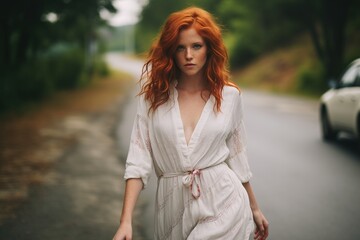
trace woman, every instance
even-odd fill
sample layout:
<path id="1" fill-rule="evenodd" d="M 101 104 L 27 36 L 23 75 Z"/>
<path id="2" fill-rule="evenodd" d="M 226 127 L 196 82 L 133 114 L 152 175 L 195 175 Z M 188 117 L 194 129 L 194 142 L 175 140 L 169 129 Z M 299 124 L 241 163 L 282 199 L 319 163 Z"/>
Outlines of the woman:
<path id="1" fill-rule="evenodd" d="M 255 220 L 256 228 L 254 239 L 266 239 L 268 235 L 268 223 L 258 206 L 249 181 L 251 174 L 246 155 L 241 96 L 239 89 L 229 81 L 229 75 L 226 67 L 227 61 L 227 53 L 221 37 L 221 32 L 210 14 L 202 9 L 193 7 L 171 14 L 165 23 L 158 39 L 152 47 L 148 60 L 143 69 L 143 78 L 147 79 L 140 94 L 125 171 L 126 187 L 120 225 L 114 240 L 132 239 L 132 213 L 140 191 L 146 186 L 152 168 L 154 168 L 158 178 L 154 239 L 241 239 L 248 239 L 253 231 Z"/>

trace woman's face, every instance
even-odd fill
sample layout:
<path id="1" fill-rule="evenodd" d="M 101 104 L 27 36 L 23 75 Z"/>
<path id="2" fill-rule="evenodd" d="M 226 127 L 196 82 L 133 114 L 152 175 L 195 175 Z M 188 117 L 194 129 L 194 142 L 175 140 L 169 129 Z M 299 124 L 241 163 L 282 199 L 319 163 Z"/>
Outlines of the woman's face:
<path id="1" fill-rule="evenodd" d="M 197 32 L 194 28 L 189 28 L 180 31 L 179 36 L 178 42 L 175 55 L 175 60 L 178 67 L 181 71 L 182 77 L 187 77 L 202 76 L 204 66 L 206 62 L 207 56 L 207 47 L 203 39 Z"/>

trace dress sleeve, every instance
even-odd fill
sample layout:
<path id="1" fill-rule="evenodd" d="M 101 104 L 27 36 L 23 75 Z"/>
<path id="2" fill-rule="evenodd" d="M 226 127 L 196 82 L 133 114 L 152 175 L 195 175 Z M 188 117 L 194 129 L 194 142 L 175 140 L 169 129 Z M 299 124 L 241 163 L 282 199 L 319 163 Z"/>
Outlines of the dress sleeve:
<path id="1" fill-rule="evenodd" d="M 230 122 L 233 126 L 227 139 L 227 144 L 230 153 L 228 158 L 226 162 L 230 168 L 234 171 L 242 183 L 248 182 L 252 176 L 248 162 L 247 154 L 246 149 L 246 133 L 243 118 L 243 113 L 242 98 L 240 93 L 235 97 L 236 99 L 234 103 L 232 119 Z"/>
<path id="2" fill-rule="evenodd" d="M 145 100 L 140 96 L 138 100 L 137 112 L 134 121 L 130 142 L 129 150 L 126 162 L 125 172 L 124 179 L 141 178 L 145 189 L 148 182 L 151 171 L 153 166 L 152 159 L 152 153 L 150 141 L 148 123 L 149 125 L 149 118 L 147 114 L 147 110 L 145 106 Z"/>

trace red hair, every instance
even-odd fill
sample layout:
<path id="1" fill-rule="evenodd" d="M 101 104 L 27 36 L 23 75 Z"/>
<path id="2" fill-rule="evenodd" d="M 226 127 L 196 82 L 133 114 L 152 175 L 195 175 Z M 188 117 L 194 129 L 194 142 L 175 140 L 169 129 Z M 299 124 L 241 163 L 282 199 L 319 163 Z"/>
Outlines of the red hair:
<path id="1" fill-rule="evenodd" d="M 239 89 L 236 85 L 229 80 L 228 61 L 228 55 L 222 39 L 221 30 L 214 20 L 210 13 L 202 9 L 194 7 L 191 7 L 171 14 L 166 21 L 157 39 L 152 46 L 149 53 L 147 62 L 143 65 L 141 80 L 145 78 L 147 79 L 139 94 L 145 94 L 145 99 L 150 102 L 150 107 L 149 112 L 154 111 L 161 105 L 168 101 L 170 94 L 170 88 L 171 84 L 178 76 L 180 71 L 175 62 L 174 57 L 177 46 L 178 37 L 181 30 L 193 27 L 197 32 L 205 41 L 207 48 L 207 57 L 204 73 L 205 79 L 208 83 L 210 93 L 215 97 L 216 102 L 214 109 L 219 112 L 221 108 L 222 92 L 224 86 L 229 85 Z"/>

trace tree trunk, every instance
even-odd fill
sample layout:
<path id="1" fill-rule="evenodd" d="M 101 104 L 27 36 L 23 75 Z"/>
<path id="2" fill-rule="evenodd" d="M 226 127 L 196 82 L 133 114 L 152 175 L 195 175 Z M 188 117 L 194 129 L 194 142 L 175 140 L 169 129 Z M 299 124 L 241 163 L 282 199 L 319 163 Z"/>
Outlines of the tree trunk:
<path id="1" fill-rule="evenodd" d="M 5 69 L 7 68 L 6 66 L 10 64 L 10 34 L 9 30 L 8 23 L 7 19 L 1 19 L 0 32 L 1 39 L 0 40 L 0 60 L 1 68 Z"/>
<path id="2" fill-rule="evenodd" d="M 322 27 L 323 39 L 325 52 L 324 59 L 323 63 L 325 68 L 327 79 L 339 79 L 343 66 L 344 58 L 345 38 L 346 28 L 348 17 L 349 1 L 345 0 L 341 1 L 340 0 L 328 1 L 323 0 L 322 3 L 323 4 L 322 21 L 321 20 Z"/>
<path id="3" fill-rule="evenodd" d="M 311 39 L 317 55 L 321 62 L 324 62 L 324 50 L 321 45 L 320 38 L 320 37 L 317 30 L 316 23 L 314 20 L 313 22 L 309 22 L 307 25 L 309 26 L 307 27 L 310 34 Z"/>

